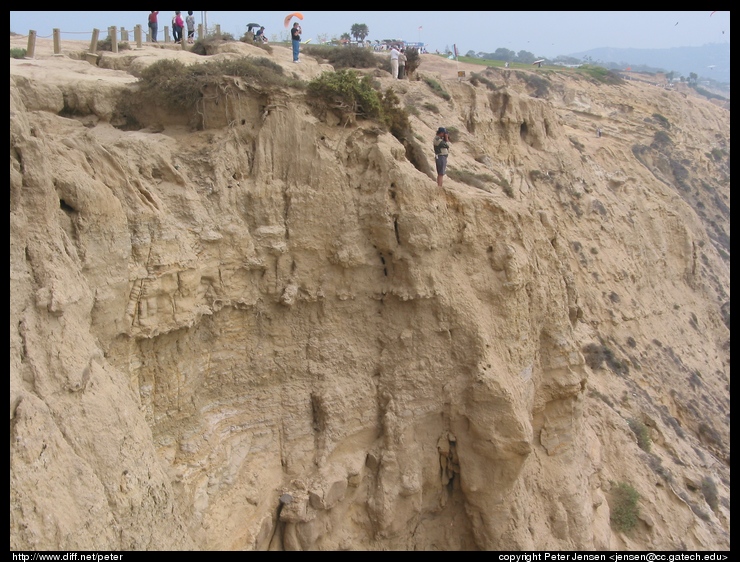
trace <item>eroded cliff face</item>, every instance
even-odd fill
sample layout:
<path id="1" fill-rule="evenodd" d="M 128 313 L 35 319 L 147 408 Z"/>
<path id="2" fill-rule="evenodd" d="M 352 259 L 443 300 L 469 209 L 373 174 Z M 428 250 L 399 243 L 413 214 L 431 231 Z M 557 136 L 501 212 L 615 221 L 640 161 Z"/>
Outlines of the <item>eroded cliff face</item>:
<path id="1" fill-rule="evenodd" d="M 115 101 L 123 90 L 135 97 L 136 78 L 124 71 L 161 50 L 105 56 L 109 69 L 61 58 L 11 62 L 11 308 L 10 323 L 11 549 L 729 549 L 729 112 L 699 98 L 633 83 L 611 86 L 554 74 L 536 92 L 525 72 L 488 73 L 488 84 L 443 80 L 452 101 L 439 101 L 424 82 L 377 78 L 411 106 L 434 102 L 441 108 L 411 117 L 414 133 L 430 141 L 439 123 L 457 130 L 449 168 L 495 179 L 479 189 L 447 177 L 444 190 L 407 160 L 401 142 L 366 121 L 345 128 L 316 118 L 301 91 L 261 92 L 233 80 L 203 108 L 204 129 L 189 130 L 187 117 L 141 103 L 135 111 L 139 128 L 121 127 Z M 629 534 L 610 526 L 614 486 L 624 481 L 640 492 L 640 521 Z M 638 420 L 650 432 L 651 450 L 641 449 L 629 423 Z M 223 56 L 264 56 L 264 51 L 240 44 Z M 307 59 L 299 72 L 308 80 L 327 68 Z M 655 133 L 666 129 L 658 115 L 669 122 L 670 147 L 655 145 Z M 273 59 L 288 63 L 289 52 L 275 47 Z M 715 485 L 714 502 L 706 492 L 707 478 Z M 200 57 L 178 52 L 189 63 Z"/>

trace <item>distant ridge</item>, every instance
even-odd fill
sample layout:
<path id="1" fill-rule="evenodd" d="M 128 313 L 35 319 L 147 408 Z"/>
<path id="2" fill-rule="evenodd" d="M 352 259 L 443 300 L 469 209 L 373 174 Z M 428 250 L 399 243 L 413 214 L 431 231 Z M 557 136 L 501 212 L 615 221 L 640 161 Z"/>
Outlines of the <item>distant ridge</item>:
<path id="1" fill-rule="evenodd" d="M 667 72 L 674 71 L 683 76 L 688 77 L 691 72 L 695 73 L 701 78 L 710 79 L 723 83 L 730 83 L 730 43 L 719 44 L 715 43 L 697 47 L 679 47 L 663 49 L 612 48 L 606 47 L 593 49 L 568 55 L 580 59 L 588 56 L 595 62 L 603 64 L 615 63 L 625 67 L 630 66 L 634 67 L 642 65 Z M 713 64 L 715 68 L 708 68 Z"/>

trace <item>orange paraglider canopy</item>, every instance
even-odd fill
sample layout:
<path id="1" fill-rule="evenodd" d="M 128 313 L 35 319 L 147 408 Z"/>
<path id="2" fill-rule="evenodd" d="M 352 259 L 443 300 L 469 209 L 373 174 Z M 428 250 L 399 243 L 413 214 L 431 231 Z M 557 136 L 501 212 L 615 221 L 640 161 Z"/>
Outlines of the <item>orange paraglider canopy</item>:
<path id="1" fill-rule="evenodd" d="M 284 25 L 287 29 L 288 28 L 290 24 L 290 20 L 294 17 L 299 18 L 297 19 L 303 20 L 303 16 L 302 13 L 298 12 L 294 12 L 286 16 L 286 17 L 284 21 Z"/>

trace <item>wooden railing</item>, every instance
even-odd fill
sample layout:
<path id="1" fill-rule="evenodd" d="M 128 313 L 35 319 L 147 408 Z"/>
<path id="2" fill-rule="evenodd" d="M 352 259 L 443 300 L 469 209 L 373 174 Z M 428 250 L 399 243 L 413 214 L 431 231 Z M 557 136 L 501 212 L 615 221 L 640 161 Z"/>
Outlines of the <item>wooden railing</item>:
<path id="1" fill-rule="evenodd" d="M 141 49 L 144 42 L 152 44 L 151 29 L 144 35 L 141 25 L 136 25 L 133 31 L 133 38 L 137 49 Z M 90 62 L 97 60 L 97 50 L 100 31 L 96 28 L 92 32 L 90 45 L 87 57 Z M 34 29 L 28 32 L 28 42 L 25 58 L 35 58 L 37 33 Z M 61 40 L 61 31 L 58 27 L 52 30 L 53 46 L 53 55 L 62 55 Z M 118 26 L 110 26 L 108 30 L 108 36 L 111 40 L 111 49 L 113 53 L 118 53 Z M 120 28 L 120 42 L 129 42 L 129 31 L 124 28 Z M 187 49 L 187 32 L 183 32 L 179 43 L 183 49 Z M 170 43 L 169 26 L 164 26 L 164 44 Z M 205 37 L 203 24 L 198 24 L 197 36 L 199 40 Z M 220 25 L 216 24 L 214 28 L 216 38 L 221 36 Z"/>

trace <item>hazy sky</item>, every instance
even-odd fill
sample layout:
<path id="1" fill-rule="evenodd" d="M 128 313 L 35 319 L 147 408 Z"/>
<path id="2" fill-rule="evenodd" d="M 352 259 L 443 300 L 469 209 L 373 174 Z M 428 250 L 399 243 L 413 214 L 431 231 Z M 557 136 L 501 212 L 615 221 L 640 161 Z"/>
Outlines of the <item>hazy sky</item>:
<path id="1" fill-rule="evenodd" d="M 456 44 L 461 55 L 471 51 L 493 52 L 500 46 L 514 51 L 526 50 L 538 56 L 555 57 L 602 47 L 625 48 L 665 48 L 687 46 L 699 46 L 710 43 L 730 43 L 730 11 L 581 11 L 302 11 L 303 38 L 317 42 L 319 34 L 338 37 L 356 23 L 367 25 L 370 33 L 367 39 L 399 39 L 425 42 L 429 51 L 442 51 Z M 10 11 L 10 31 L 24 35 L 33 29 L 39 37 L 51 37 L 53 28 L 60 29 L 63 39 L 89 40 L 93 27 L 105 32 L 112 25 L 132 30 L 137 23 L 146 29 L 147 11 L 51 11 Z M 249 23 L 265 25 L 268 38 L 286 39 L 288 34 L 282 23 L 289 11 L 210 11 L 193 13 L 200 24 L 205 12 L 209 27 L 219 24 L 222 30 L 240 39 Z M 175 11 L 161 11 L 160 16 L 160 35 L 164 25 L 168 25 Z"/>

